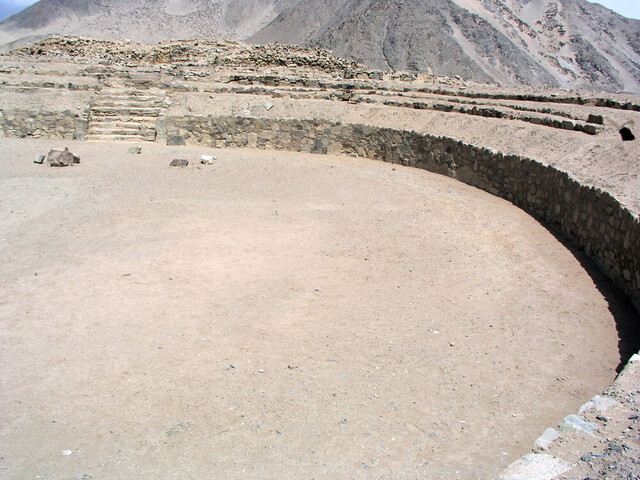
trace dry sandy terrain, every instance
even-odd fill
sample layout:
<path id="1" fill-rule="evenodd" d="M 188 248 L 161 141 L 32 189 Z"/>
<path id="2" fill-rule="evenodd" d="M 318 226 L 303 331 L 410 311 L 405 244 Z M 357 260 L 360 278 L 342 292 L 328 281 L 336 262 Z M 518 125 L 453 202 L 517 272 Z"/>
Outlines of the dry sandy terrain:
<path id="1" fill-rule="evenodd" d="M 223 150 L 213 167 L 194 163 L 206 149 L 147 144 L 140 156 L 125 153 L 132 144 L 0 139 L 0 478 L 370 478 L 487 479 L 530 449 L 535 437 L 612 383 L 620 357 L 615 319 L 628 314 L 599 274 L 589 271 L 559 240 L 532 218 L 506 201 L 439 175 L 369 160 L 265 151 Z M 79 166 L 57 169 L 32 163 L 52 146 L 66 146 L 83 158 Z M 167 167 L 173 157 L 192 160 L 188 168 Z"/>

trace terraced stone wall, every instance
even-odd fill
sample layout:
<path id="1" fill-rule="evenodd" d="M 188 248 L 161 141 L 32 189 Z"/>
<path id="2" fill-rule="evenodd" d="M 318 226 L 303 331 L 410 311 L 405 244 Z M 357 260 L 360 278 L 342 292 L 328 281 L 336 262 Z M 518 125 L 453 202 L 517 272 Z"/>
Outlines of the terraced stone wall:
<path id="1" fill-rule="evenodd" d="M 506 199 L 558 230 L 586 252 L 615 283 L 630 296 L 636 307 L 640 311 L 640 220 L 608 193 L 598 189 L 582 185 L 566 173 L 528 158 L 500 153 L 489 149 L 475 147 L 453 139 L 371 126 L 333 123 L 325 121 L 260 119 L 260 118 L 184 116 L 166 118 L 163 134 L 172 144 L 182 142 L 206 145 L 217 148 L 230 147 L 268 148 L 316 153 L 357 155 L 420 168 L 447 175 Z"/>
<path id="2" fill-rule="evenodd" d="M 43 138 L 83 139 L 85 133 L 87 122 L 83 114 L 69 110 L 61 112 L 35 112 L 32 110 L 26 110 L 12 109 L 8 111 L 0 109 L 0 136 L 24 138 L 24 137 Z"/>

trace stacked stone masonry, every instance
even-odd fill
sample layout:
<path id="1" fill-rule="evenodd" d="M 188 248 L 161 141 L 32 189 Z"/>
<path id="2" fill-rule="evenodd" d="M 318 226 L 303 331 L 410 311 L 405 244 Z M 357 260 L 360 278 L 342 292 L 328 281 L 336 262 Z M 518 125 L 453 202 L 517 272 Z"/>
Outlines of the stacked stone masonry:
<path id="1" fill-rule="evenodd" d="M 566 173 L 531 159 L 477 147 L 448 138 L 372 126 L 334 123 L 320 120 L 281 120 L 241 117 L 184 116 L 165 118 L 161 135 L 167 138 L 219 148 L 230 147 L 264 148 L 326 154 L 356 155 L 419 168 L 446 175 L 504 198 L 538 218 L 544 220 L 586 252 L 620 289 L 626 292 L 640 311 L 640 220 L 608 193 L 600 189 L 582 185 Z"/>
<path id="2" fill-rule="evenodd" d="M 86 131 L 87 121 L 86 114 L 74 112 L 69 110 L 61 112 L 35 112 L 28 110 L 18 110 L 12 109 L 8 111 L 0 109 L 0 136 L 24 138 L 25 137 L 42 138 L 56 138 L 72 140 L 82 140 Z"/>

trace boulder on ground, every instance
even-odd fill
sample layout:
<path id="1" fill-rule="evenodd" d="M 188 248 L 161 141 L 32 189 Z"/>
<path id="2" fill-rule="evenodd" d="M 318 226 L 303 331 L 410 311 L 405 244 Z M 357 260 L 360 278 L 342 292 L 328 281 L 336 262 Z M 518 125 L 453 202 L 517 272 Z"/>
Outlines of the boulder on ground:
<path id="1" fill-rule="evenodd" d="M 142 147 L 140 146 L 136 146 L 128 149 L 128 154 L 140 154 L 142 149 Z"/>
<path id="2" fill-rule="evenodd" d="M 188 166 L 189 163 L 188 160 L 184 159 L 173 159 L 170 164 L 170 166 L 175 167 L 184 167 Z"/>
<path id="3" fill-rule="evenodd" d="M 77 156 L 69 152 L 68 148 L 52 148 L 47 155 L 47 164 L 52 167 L 63 167 L 81 163 L 80 162 L 80 157 Z"/>

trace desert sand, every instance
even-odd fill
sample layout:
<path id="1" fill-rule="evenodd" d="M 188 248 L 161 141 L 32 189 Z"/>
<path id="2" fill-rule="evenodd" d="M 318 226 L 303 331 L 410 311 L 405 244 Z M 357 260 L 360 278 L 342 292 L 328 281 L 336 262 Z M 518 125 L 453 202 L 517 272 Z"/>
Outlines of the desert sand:
<path id="1" fill-rule="evenodd" d="M 420 170 L 365 159 L 237 149 L 222 150 L 145 144 L 140 156 L 126 153 L 133 144 L 0 138 L 0 383 L 0 478 L 368 478 L 487 479 L 525 453 L 544 428 L 553 425 L 611 384 L 621 360 L 617 321 L 634 311 L 593 268 L 532 217 L 505 201 L 451 179 Z M 80 165 L 58 169 L 32 163 L 53 146 L 67 146 L 83 159 Z M 202 154 L 218 155 L 212 167 L 197 163 Z M 189 159 L 188 168 L 169 168 L 173 158 Z"/>

